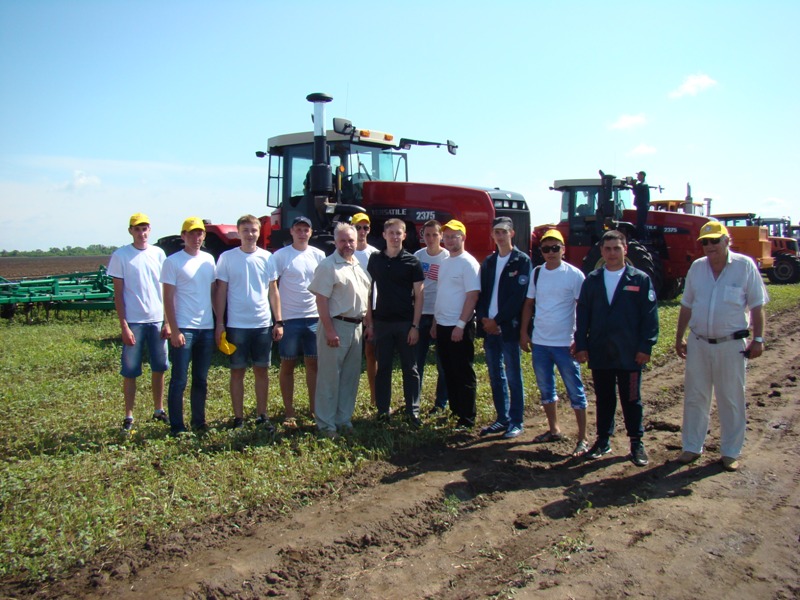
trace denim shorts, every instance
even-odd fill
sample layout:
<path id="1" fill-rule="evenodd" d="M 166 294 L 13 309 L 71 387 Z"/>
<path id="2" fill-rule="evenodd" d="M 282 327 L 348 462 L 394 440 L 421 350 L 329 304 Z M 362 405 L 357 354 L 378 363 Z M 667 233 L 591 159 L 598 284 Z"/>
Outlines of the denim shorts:
<path id="1" fill-rule="evenodd" d="M 230 368 L 235 369 L 245 368 L 250 364 L 259 367 L 269 367 L 271 363 L 272 337 L 272 327 L 260 328 L 234 328 L 228 327 L 226 331 L 226 339 L 237 347 L 230 357 Z"/>
<path id="2" fill-rule="evenodd" d="M 303 355 L 308 358 L 316 358 L 317 354 L 316 343 L 316 338 L 319 318 L 301 318 L 285 320 L 283 336 L 279 342 L 279 352 L 282 360 L 294 360 Z"/>
<path id="3" fill-rule="evenodd" d="M 153 323 L 129 323 L 128 325 L 134 336 L 135 342 L 134 346 L 123 345 L 120 374 L 125 378 L 138 378 L 142 373 L 142 363 L 144 348 L 147 347 L 151 372 L 165 372 L 169 368 L 167 344 L 167 340 L 161 338 L 162 322 Z"/>
<path id="4" fill-rule="evenodd" d="M 571 356 L 569 347 L 557 347 L 534 344 L 532 351 L 533 366 L 543 405 L 557 401 L 555 373 L 555 368 L 557 368 L 562 378 L 573 409 L 586 409 L 587 403 L 584 387 L 582 383 L 579 363 Z"/>

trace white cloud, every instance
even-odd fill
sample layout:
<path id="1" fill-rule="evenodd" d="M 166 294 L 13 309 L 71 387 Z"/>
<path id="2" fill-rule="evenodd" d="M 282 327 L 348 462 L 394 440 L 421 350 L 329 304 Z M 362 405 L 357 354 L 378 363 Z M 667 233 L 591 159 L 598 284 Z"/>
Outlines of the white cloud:
<path id="1" fill-rule="evenodd" d="M 635 156 L 648 155 L 655 154 L 657 151 L 655 147 L 647 145 L 648 144 L 641 143 L 630 151 L 627 156 Z"/>
<path id="2" fill-rule="evenodd" d="M 73 192 L 83 188 L 102 185 L 100 178 L 94 175 L 90 175 L 80 170 L 75 170 L 73 173 L 72 179 L 57 186 L 57 188 L 69 192 Z"/>
<path id="3" fill-rule="evenodd" d="M 705 74 L 689 75 L 678 88 L 669 93 L 669 98 L 678 98 L 689 95 L 693 96 L 714 86 L 717 85 L 717 81 Z"/>
<path id="4" fill-rule="evenodd" d="M 639 114 L 637 115 L 622 115 L 613 123 L 608 127 L 611 129 L 629 129 L 646 124 L 647 120 L 643 114 Z"/>

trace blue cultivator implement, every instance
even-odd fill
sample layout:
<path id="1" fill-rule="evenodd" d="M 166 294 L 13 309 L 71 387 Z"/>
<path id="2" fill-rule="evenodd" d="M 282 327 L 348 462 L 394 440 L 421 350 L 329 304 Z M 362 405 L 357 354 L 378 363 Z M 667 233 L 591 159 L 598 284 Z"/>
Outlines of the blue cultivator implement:
<path id="1" fill-rule="evenodd" d="M 114 308 L 112 277 L 107 275 L 105 267 L 100 267 L 99 271 L 51 276 L 43 278 L 28 278 L 10 282 L 0 276 L 0 317 L 10 318 L 20 309 L 30 316 L 34 307 L 46 309 L 48 317 L 50 310 L 109 310 Z"/>

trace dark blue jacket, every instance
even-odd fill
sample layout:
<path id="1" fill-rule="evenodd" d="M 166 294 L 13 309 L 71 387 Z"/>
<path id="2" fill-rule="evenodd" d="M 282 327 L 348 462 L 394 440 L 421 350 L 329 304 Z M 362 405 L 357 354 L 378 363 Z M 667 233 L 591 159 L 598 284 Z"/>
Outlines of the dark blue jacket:
<path id="1" fill-rule="evenodd" d="M 609 306 L 604 279 L 604 268 L 597 269 L 587 276 L 582 286 L 577 306 L 575 342 L 577 352 L 589 350 L 589 369 L 617 369 L 633 371 L 642 368 L 634 361 L 638 351 L 650 355 L 657 340 L 659 328 L 656 296 L 649 276 L 643 272 L 627 265 Z"/>
<path id="2" fill-rule="evenodd" d="M 521 310 L 525 300 L 531 273 L 531 261 L 527 255 L 516 248 L 513 248 L 501 275 L 498 288 L 498 313 L 495 318 L 502 331 L 502 337 L 505 342 L 519 341 L 520 335 Z M 479 325 L 482 318 L 487 318 L 494 284 L 498 257 L 497 251 L 484 260 L 480 271 L 481 289 L 476 309 L 476 314 Z"/>

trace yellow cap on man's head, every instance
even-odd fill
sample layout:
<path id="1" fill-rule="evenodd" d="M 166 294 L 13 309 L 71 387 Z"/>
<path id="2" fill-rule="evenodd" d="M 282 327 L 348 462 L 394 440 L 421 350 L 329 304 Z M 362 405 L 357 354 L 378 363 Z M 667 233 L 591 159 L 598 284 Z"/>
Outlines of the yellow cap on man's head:
<path id="1" fill-rule="evenodd" d="M 543 241 L 548 238 L 557 240 L 562 244 L 566 244 L 562 235 L 559 231 L 555 229 L 551 229 L 544 234 L 541 239 Z"/>
<path id="2" fill-rule="evenodd" d="M 367 224 L 371 224 L 370 217 L 365 213 L 355 213 L 351 218 L 351 223 L 354 224 L 362 222 L 366 222 Z"/>
<path id="3" fill-rule="evenodd" d="M 464 224 L 460 221 L 453 219 L 448 222 L 442 226 L 442 229 L 449 229 L 455 231 L 459 231 L 466 235 L 466 228 Z"/>
<path id="4" fill-rule="evenodd" d="M 185 233 L 194 230 L 199 229 L 205 231 L 205 226 L 203 220 L 197 217 L 189 217 L 184 221 L 181 229 L 181 233 Z"/>
<path id="5" fill-rule="evenodd" d="M 134 213 L 130 218 L 129 223 L 129 227 L 132 227 L 143 224 L 150 224 L 149 217 L 143 213 Z"/>
<path id="6" fill-rule="evenodd" d="M 721 223 L 717 221 L 709 221 L 701 228 L 698 240 L 707 239 L 714 239 L 729 235 L 726 227 Z"/>

